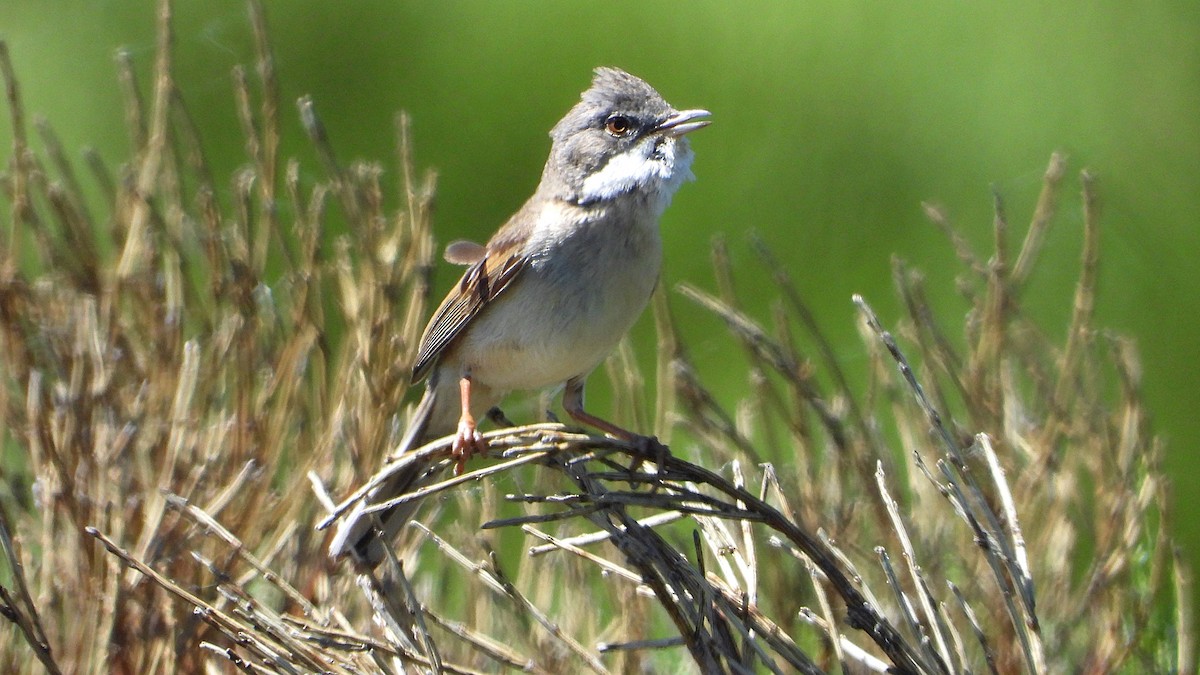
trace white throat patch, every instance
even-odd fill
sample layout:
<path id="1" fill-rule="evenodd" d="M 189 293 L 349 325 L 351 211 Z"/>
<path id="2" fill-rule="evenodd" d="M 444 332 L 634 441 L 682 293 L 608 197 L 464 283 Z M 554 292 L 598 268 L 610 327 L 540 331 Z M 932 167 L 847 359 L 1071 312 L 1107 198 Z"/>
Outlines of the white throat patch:
<path id="1" fill-rule="evenodd" d="M 673 195 L 684 181 L 695 179 L 690 168 L 694 154 L 683 139 L 668 138 L 662 139 L 647 138 L 620 154 L 612 157 L 604 167 L 586 178 L 582 186 L 581 199 L 583 203 L 607 200 L 639 188 L 655 195 L 660 213 L 669 203 Z"/>

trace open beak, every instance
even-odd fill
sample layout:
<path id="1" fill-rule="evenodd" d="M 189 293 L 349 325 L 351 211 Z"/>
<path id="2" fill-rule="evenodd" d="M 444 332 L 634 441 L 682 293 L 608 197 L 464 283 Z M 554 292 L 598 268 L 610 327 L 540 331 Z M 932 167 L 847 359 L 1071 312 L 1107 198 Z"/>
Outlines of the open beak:
<path id="1" fill-rule="evenodd" d="M 674 137 L 678 137 L 706 126 L 710 124 L 712 120 L 700 119 L 711 115 L 710 111 L 699 109 L 676 112 L 655 128 L 655 132 L 662 133 Z"/>

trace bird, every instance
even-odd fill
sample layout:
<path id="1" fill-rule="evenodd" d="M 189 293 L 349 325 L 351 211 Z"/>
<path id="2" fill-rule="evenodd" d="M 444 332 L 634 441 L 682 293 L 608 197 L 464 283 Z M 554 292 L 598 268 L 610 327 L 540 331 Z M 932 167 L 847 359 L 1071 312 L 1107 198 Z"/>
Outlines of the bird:
<path id="1" fill-rule="evenodd" d="M 459 240 L 446 247 L 445 259 L 468 268 L 435 311 L 423 333 L 412 369 L 412 382 L 425 381 L 425 390 L 393 458 L 451 433 L 459 473 L 468 457 L 487 448 L 475 421 L 511 391 L 536 391 L 562 385 L 562 408 L 574 421 L 626 440 L 647 440 L 584 410 L 584 387 L 587 377 L 617 345 L 646 307 L 660 277 L 663 253 L 658 221 L 682 183 L 694 179 L 691 168 L 694 156 L 686 135 L 709 124 L 711 113 L 701 109 L 676 110 L 648 83 L 618 68 L 600 67 L 580 99 L 550 131 L 551 148 L 536 191 L 483 245 Z M 407 502 L 380 513 L 378 522 L 366 509 L 434 481 L 431 468 L 412 465 L 367 493 L 341 521 L 328 550 L 334 559 L 348 555 L 373 567 L 385 557 L 383 548 L 415 514 L 416 502 Z"/>

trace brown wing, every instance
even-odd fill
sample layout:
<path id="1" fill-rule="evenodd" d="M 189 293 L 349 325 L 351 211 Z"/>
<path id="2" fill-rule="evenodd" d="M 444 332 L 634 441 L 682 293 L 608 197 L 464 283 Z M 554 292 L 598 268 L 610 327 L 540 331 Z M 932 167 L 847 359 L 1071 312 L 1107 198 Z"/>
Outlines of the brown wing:
<path id="1" fill-rule="evenodd" d="M 526 265 L 528 258 L 511 248 L 506 251 L 489 250 L 487 255 L 471 266 L 444 300 L 425 329 L 412 372 L 412 382 L 418 381 L 426 375 L 439 356 L 464 330 L 475 316 L 506 289 Z"/>

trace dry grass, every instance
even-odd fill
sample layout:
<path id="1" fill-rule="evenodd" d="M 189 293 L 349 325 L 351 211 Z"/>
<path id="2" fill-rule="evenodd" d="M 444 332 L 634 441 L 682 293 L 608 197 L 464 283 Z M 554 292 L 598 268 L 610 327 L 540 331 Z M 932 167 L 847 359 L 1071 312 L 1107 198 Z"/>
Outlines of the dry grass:
<path id="1" fill-rule="evenodd" d="M 622 411 L 676 449 L 672 456 L 642 458 L 628 445 L 549 423 L 492 431 L 492 461 L 412 496 L 428 503 L 378 574 L 363 574 L 325 558 L 326 525 L 370 479 L 405 426 L 407 367 L 427 313 L 434 245 L 429 216 L 433 180 L 413 178 L 404 119 L 397 118 L 399 186 L 384 187 L 378 165 L 340 162 L 307 99 L 298 111 L 323 164 L 324 178 L 305 186 L 297 163 L 279 158 L 277 87 L 260 6 L 250 4 L 260 54 L 252 72 L 234 72 L 249 161 L 225 189 L 205 162 L 181 92 L 171 78 L 170 5 L 163 1 L 153 91 L 139 92 L 127 59 L 118 60 L 135 154 L 116 171 L 89 158 L 86 169 L 106 199 L 99 210 L 83 199 L 80 178 L 45 122 L 35 122 L 41 149 L 35 152 L 8 54 L 0 49 L 15 144 L 2 183 L 11 209 L 0 252 L 0 428 L 5 429 L 0 506 L 0 615 L 0 670 L 7 672 L 399 672 L 408 664 L 431 670 L 798 672 L 895 670 L 899 672 L 1195 672 L 1189 576 L 1167 534 L 1169 511 L 1159 443 L 1148 430 L 1133 345 L 1092 326 L 1098 221 L 1091 180 L 1083 175 L 1084 234 L 1082 266 L 1065 345 L 1057 345 L 1023 315 L 1020 301 L 1063 187 L 1064 161 L 1056 156 L 1019 252 L 1008 251 L 1008 218 L 997 201 L 995 249 L 986 259 L 968 248 L 934 207 L 929 216 L 950 234 L 964 268 L 960 287 L 971 304 L 964 340 L 951 339 L 915 272 L 896 262 L 895 278 L 907 311 L 894 338 L 860 299 L 863 344 L 873 363 L 868 383 L 851 384 L 784 271 L 759 247 L 776 280 L 777 311 L 764 322 L 742 312 L 722 241 L 713 248 L 718 289 L 713 295 L 687 285 L 681 293 L 726 320 L 734 347 L 743 351 L 754 393 L 734 410 L 726 410 L 698 377 L 660 293 L 654 311 L 660 346 L 653 388 L 647 388 L 626 345 L 609 364 Z M 435 443 L 390 465 L 419 460 L 448 462 L 446 443 Z M 393 189 L 404 205 L 392 213 L 383 207 Z M 328 236 L 334 213 L 349 234 Z"/>

